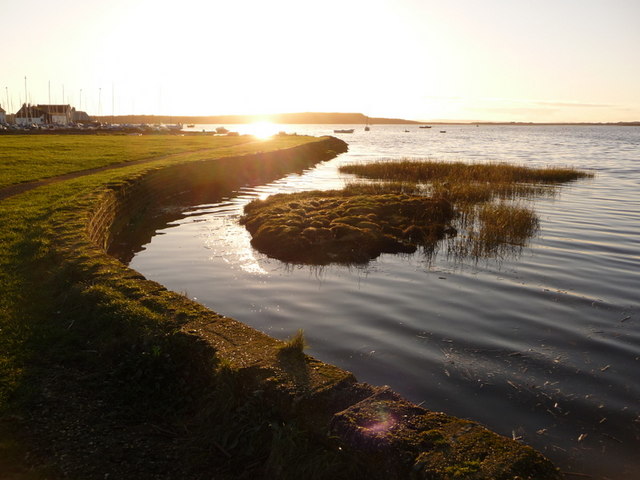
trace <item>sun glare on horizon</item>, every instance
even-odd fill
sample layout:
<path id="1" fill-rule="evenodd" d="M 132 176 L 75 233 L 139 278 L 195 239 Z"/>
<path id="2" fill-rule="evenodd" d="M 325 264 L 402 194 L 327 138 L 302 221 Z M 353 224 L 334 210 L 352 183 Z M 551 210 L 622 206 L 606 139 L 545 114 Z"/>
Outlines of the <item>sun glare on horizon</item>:
<path id="1" fill-rule="evenodd" d="M 264 121 L 260 121 L 247 125 L 247 133 L 256 137 L 256 138 L 265 140 L 270 138 L 275 135 L 278 131 L 278 126 L 273 123 Z"/>

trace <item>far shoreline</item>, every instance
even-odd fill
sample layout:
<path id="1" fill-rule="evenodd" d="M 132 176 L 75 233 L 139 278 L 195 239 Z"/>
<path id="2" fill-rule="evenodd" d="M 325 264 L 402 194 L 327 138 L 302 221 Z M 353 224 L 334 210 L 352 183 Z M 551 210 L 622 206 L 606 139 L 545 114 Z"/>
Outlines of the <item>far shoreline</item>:
<path id="1" fill-rule="evenodd" d="M 445 121 L 413 120 L 397 118 L 370 117 L 360 113 L 339 113 L 308 112 L 304 113 L 265 114 L 257 115 L 233 115 L 199 116 L 139 115 L 113 115 L 91 116 L 96 121 L 110 123 L 149 124 L 172 124 L 176 123 L 189 124 L 247 124 L 263 122 L 278 124 L 304 124 L 351 125 L 358 124 L 381 125 L 469 125 L 498 126 L 640 126 L 640 121 L 602 122 L 531 122 L 509 121 L 500 122 L 480 121 Z"/>

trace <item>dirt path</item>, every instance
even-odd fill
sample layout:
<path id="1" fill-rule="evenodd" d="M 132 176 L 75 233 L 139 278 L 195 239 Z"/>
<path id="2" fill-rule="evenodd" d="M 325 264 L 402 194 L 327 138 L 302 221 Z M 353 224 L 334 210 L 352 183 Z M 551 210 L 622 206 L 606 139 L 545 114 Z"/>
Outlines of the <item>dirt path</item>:
<path id="1" fill-rule="evenodd" d="M 150 157 L 134 161 L 115 164 L 72 172 L 43 179 L 15 184 L 6 187 L 0 188 L 0 201 L 5 199 L 45 185 L 56 183 L 101 172 L 111 170 L 142 164 L 173 158 L 186 154 L 198 153 L 219 150 L 223 148 L 230 148 L 226 145 L 220 147 L 186 151 L 167 155 Z M 240 145 L 246 145 L 257 142 L 257 140 L 239 144 Z"/>

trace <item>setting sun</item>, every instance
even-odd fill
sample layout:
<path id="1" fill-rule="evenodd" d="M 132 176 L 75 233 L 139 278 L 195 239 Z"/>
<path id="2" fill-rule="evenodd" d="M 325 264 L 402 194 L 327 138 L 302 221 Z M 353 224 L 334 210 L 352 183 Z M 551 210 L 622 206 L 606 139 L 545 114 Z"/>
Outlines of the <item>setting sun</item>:
<path id="1" fill-rule="evenodd" d="M 277 125 L 269 122 L 256 122 L 246 126 L 246 132 L 260 139 L 267 139 L 278 133 L 279 130 Z"/>

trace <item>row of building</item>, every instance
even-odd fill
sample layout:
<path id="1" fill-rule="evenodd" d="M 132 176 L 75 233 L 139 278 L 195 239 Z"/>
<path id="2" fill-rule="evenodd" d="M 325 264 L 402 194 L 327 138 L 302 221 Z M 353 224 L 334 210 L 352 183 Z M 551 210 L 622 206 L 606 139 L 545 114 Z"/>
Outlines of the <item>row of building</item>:
<path id="1" fill-rule="evenodd" d="M 60 125 L 64 126 L 76 123 L 84 123 L 92 121 L 86 112 L 80 111 L 69 105 L 39 105 L 24 104 L 14 115 L 7 115 L 4 109 L 0 106 L 0 124 L 12 123 L 23 126 L 38 125 Z"/>

